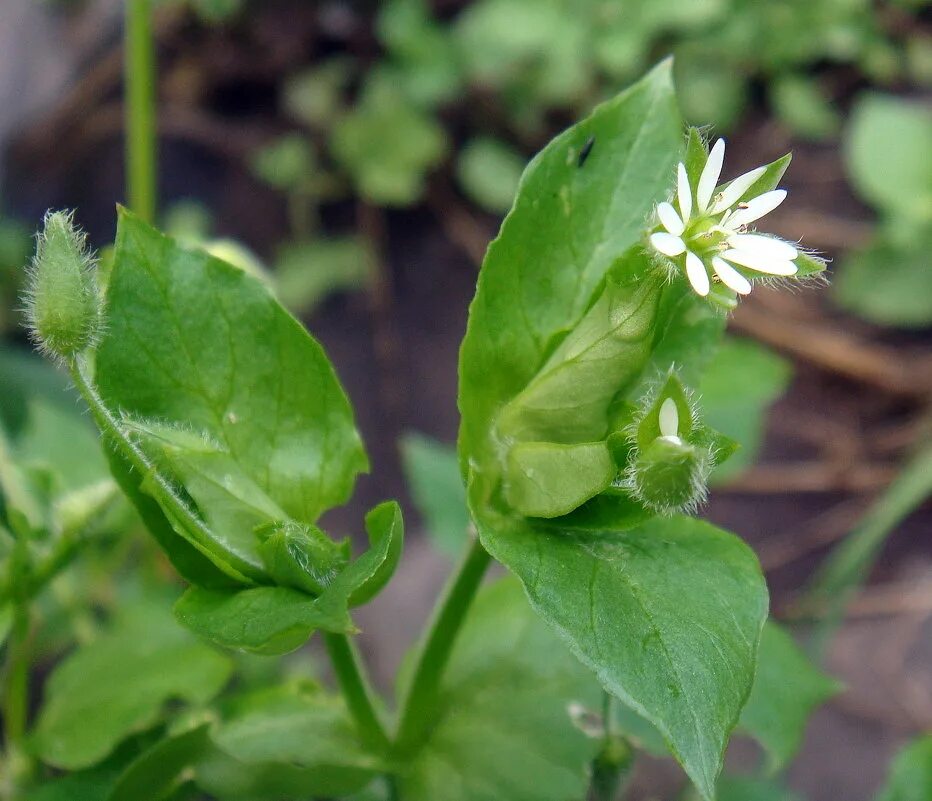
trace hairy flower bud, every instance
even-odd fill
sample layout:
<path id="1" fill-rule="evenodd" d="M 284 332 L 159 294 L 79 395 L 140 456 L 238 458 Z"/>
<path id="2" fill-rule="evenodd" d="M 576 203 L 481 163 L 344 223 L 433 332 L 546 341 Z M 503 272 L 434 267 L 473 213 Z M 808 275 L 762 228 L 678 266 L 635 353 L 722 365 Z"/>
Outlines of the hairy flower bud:
<path id="1" fill-rule="evenodd" d="M 101 301 L 94 271 L 95 261 L 87 250 L 85 234 L 75 227 L 71 213 L 59 211 L 46 214 L 42 231 L 38 234 L 36 253 L 29 269 L 25 309 L 31 336 L 40 348 L 54 357 L 68 359 L 84 351 L 96 343 L 101 327 Z"/>
<path id="2" fill-rule="evenodd" d="M 672 373 L 659 391 L 646 399 L 643 410 L 629 430 L 631 450 L 625 481 L 628 491 L 646 507 L 660 515 L 692 510 L 706 498 L 708 473 L 715 462 L 705 427 L 698 424 L 696 411 L 678 378 Z"/>

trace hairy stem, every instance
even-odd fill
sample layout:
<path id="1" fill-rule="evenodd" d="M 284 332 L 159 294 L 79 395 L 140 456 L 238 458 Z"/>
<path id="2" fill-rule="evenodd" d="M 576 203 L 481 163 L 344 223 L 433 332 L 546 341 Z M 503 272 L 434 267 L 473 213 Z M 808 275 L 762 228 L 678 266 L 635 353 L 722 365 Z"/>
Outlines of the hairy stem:
<path id="1" fill-rule="evenodd" d="M 193 538 L 188 537 L 189 541 L 227 574 L 241 582 L 250 580 L 228 565 L 215 559 L 208 545 L 213 541 L 213 534 L 198 517 L 176 493 L 168 480 L 156 469 L 154 464 L 127 433 L 120 420 L 113 414 L 99 394 L 92 380 L 88 375 L 85 363 L 79 356 L 69 363 L 70 373 L 76 387 L 88 405 L 95 422 L 107 441 L 115 448 L 134 470 L 150 479 L 149 493 L 174 517 L 183 524 L 184 529 L 193 533 Z"/>
<path id="2" fill-rule="evenodd" d="M 127 195 L 130 208 L 147 222 L 153 222 L 156 214 L 156 146 L 155 113 L 155 62 L 151 0 L 126 0 L 125 42 L 126 152 Z"/>
<path id="3" fill-rule="evenodd" d="M 472 542 L 466 556 L 448 585 L 436 610 L 422 644 L 402 708 L 396 741 L 396 747 L 400 753 L 411 752 L 420 746 L 427 734 L 428 726 L 434 713 L 443 672 L 449 660 L 455 640 L 490 562 L 490 557 L 477 539 Z"/>
<path id="4" fill-rule="evenodd" d="M 375 707 L 375 694 L 366 675 L 359 654 L 346 635 L 328 632 L 323 635 L 326 648 L 335 674 L 348 708 L 355 721 L 361 736 L 367 744 L 379 750 L 388 750 L 389 740 Z"/>

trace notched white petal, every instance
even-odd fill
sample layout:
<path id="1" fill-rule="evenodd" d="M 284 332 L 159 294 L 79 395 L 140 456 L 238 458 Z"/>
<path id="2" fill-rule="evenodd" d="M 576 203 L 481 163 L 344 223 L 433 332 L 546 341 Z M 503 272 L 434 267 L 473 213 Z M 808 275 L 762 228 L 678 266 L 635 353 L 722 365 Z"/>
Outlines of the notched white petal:
<path id="1" fill-rule="evenodd" d="M 731 234 L 728 239 L 728 243 L 735 249 L 758 255 L 763 258 L 768 258 L 776 260 L 794 260 L 798 255 L 798 251 L 793 245 L 780 239 L 760 234 Z"/>
<path id="2" fill-rule="evenodd" d="M 736 228 L 741 225 L 747 225 L 759 219 L 774 210 L 782 204 L 787 195 L 786 190 L 778 189 L 760 195 L 748 201 L 744 208 L 739 208 L 729 218 L 729 228 Z"/>
<path id="3" fill-rule="evenodd" d="M 681 216 L 684 221 L 688 221 L 692 213 L 692 191 L 689 182 L 685 166 L 681 161 L 677 168 L 677 198 Z"/>
<path id="4" fill-rule="evenodd" d="M 720 197 L 713 206 L 712 213 L 719 213 L 735 204 L 744 194 L 765 172 L 766 167 L 759 167 L 734 179 L 721 193 Z"/>
<path id="5" fill-rule="evenodd" d="M 669 233 L 660 232 L 650 235 L 650 241 L 652 247 L 663 254 L 672 257 L 682 254 L 686 248 L 685 244 L 681 238 Z"/>
<path id="6" fill-rule="evenodd" d="M 725 146 L 724 140 L 720 138 L 716 142 L 711 151 L 699 179 L 697 190 L 697 199 L 699 210 L 704 211 L 708 208 L 709 202 L 716 187 L 721 173 L 723 163 Z"/>
<path id="7" fill-rule="evenodd" d="M 672 398 L 666 398 L 661 405 L 659 412 L 658 423 L 661 434 L 670 437 L 678 435 L 678 411 L 676 403 Z"/>
<path id="8" fill-rule="evenodd" d="M 657 213 L 661 223 L 668 232 L 675 236 L 680 236 L 686 227 L 671 204 L 667 202 L 663 202 L 657 205 Z"/>
<path id="9" fill-rule="evenodd" d="M 713 257 L 712 261 L 712 265 L 715 272 L 725 285 L 737 293 L 743 295 L 749 294 L 752 288 L 751 283 L 735 269 L 720 257 Z"/>
<path id="10" fill-rule="evenodd" d="M 685 263 L 687 277 L 695 292 L 703 297 L 708 295 L 710 287 L 709 277 L 705 267 L 701 259 L 695 254 L 687 250 Z"/>
<path id="11" fill-rule="evenodd" d="M 725 260 L 759 272 L 781 276 L 792 276 L 798 272 L 798 266 L 789 260 L 763 257 L 758 254 L 736 249 L 729 249 L 720 255 Z"/>

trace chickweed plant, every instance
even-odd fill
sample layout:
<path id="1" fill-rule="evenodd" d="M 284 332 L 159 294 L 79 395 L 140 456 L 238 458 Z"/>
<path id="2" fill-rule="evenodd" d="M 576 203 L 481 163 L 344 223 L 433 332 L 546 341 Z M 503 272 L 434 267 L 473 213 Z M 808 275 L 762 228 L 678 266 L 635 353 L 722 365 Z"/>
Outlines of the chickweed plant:
<path id="1" fill-rule="evenodd" d="M 667 61 L 548 144 L 526 168 L 512 208 L 485 256 L 460 353 L 458 456 L 472 526 L 463 532 L 463 556 L 390 697 L 375 693 L 356 647 L 355 607 L 378 602 L 402 555 L 403 512 L 394 500 L 379 504 L 360 521 L 369 545 L 360 553 L 321 526 L 321 514 L 347 501 L 368 461 L 348 397 L 323 349 L 259 279 L 197 248 L 183 247 L 128 210 L 120 209 L 112 265 L 104 282 L 71 213 L 49 213 L 39 234 L 26 303 L 31 334 L 43 354 L 65 366 L 95 423 L 114 479 L 187 586 L 174 605 L 175 621 L 145 622 L 125 611 L 107 634 L 79 649 L 55 671 L 36 722 L 28 727 L 15 674 L 7 679 L 7 784 L 14 797 L 77 798 L 76 780 L 106 799 L 401 799 L 405 801 L 563 801 L 618 798 L 639 751 L 674 757 L 704 801 L 729 793 L 720 776 L 726 746 L 736 728 L 760 742 L 770 776 L 783 767 L 799 745 L 808 712 L 837 689 L 768 617 L 768 592 L 757 559 L 739 537 L 700 519 L 710 471 L 734 452 L 736 444 L 704 422 L 699 383 L 723 336 L 730 310 L 759 283 L 812 281 L 825 263 L 802 247 L 759 230 L 761 219 L 787 197 L 779 185 L 790 156 L 723 182 L 724 143 L 683 127 Z M 279 657 L 304 646 L 316 633 L 325 643 L 336 690 L 313 680 L 229 683 L 234 652 Z M 7 533 L 25 565 L 36 559 L 31 528 L 24 526 Z M 34 597 L 13 584 L 4 589 L 19 611 Z M 483 582 L 493 560 L 508 569 L 505 577 Z"/>

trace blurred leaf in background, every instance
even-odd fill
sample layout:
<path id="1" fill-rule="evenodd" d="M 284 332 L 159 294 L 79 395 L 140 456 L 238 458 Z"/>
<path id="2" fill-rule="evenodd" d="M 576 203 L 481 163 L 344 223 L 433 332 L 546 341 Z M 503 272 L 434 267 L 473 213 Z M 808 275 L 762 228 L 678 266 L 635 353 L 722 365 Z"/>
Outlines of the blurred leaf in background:
<path id="1" fill-rule="evenodd" d="M 326 129 L 343 109 L 343 94 L 352 76 L 353 65 L 350 59 L 343 57 L 334 57 L 291 76 L 284 85 L 283 94 L 284 109 L 292 118 L 312 128 Z"/>
<path id="2" fill-rule="evenodd" d="M 419 511 L 423 518 L 427 534 L 440 551 L 451 557 L 458 557 L 465 549 L 471 524 L 466 504 L 466 495 L 455 448 L 420 434 L 410 433 L 403 437 L 400 443 L 402 462 L 410 492 Z"/>
<path id="3" fill-rule="evenodd" d="M 932 239 L 932 108 L 919 102 L 871 93 L 861 98 L 853 110 L 845 151 L 847 169 L 855 189 L 877 209 L 880 221 L 872 242 L 864 249 L 850 253 L 841 266 L 834 284 L 835 298 L 842 307 L 876 323 L 893 326 L 916 327 L 932 324 L 932 271 L 929 257 Z"/>
<path id="4" fill-rule="evenodd" d="M 176 623 L 167 604 L 149 600 L 121 607 L 108 630 L 91 643 L 78 649 L 56 667 L 46 685 L 43 704 L 31 740 L 31 747 L 45 762 L 62 768 L 75 769 L 91 766 L 106 758 L 123 739 L 153 725 L 159 720 L 164 704 L 172 699 L 180 699 L 191 705 L 205 704 L 223 687 L 230 675 L 230 659 L 200 642 Z"/>
<path id="5" fill-rule="evenodd" d="M 925 801 L 932 797 L 932 733 L 919 737 L 902 749 L 893 761 L 887 781 L 877 797 L 877 801 Z"/>
<path id="6" fill-rule="evenodd" d="M 30 230 L 17 221 L 7 217 L 0 217 L 0 335 L 12 330 L 18 324 L 19 316 L 17 309 L 19 305 L 18 296 L 22 281 L 24 267 L 31 256 L 33 244 Z"/>
<path id="7" fill-rule="evenodd" d="M 434 118 L 417 108 L 406 98 L 387 73 L 374 72 L 369 75 L 357 103 L 349 113 L 338 121 L 333 131 L 331 146 L 334 155 L 351 175 L 360 194 L 372 203 L 403 207 L 415 202 L 422 193 L 427 173 L 441 161 L 447 149 L 446 136 L 443 129 Z"/>
<path id="8" fill-rule="evenodd" d="M 320 238 L 303 242 L 292 242 L 281 247 L 275 260 L 275 278 L 276 294 L 283 304 L 296 313 L 311 313 L 326 297 L 338 292 L 352 291 L 366 288 L 371 282 L 374 266 L 374 257 L 365 240 L 357 235 L 344 237 Z"/>
<path id="9" fill-rule="evenodd" d="M 460 183 L 467 195 L 480 207 L 491 212 L 503 214 L 511 207 L 526 161 L 524 157 L 505 142 L 489 137 L 480 137 L 467 142 L 458 155 L 457 174 Z"/>
<path id="10" fill-rule="evenodd" d="M 741 447 L 727 460 L 715 468 L 713 481 L 720 483 L 732 478 L 755 462 L 762 441 L 764 425 L 769 408 L 787 389 L 791 374 L 790 364 L 786 360 L 751 340 L 727 338 L 713 358 L 702 377 L 699 387 L 700 401 L 706 423 L 739 443 Z"/>
<path id="11" fill-rule="evenodd" d="M 462 86 L 462 72 L 454 45 L 443 26 L 434 20 L 426 0 L 391 0 L 382 4 L 377 21 L 377 32 L 383 45 L 391 56 L 391 73 L 409 99 L 420 105 L 431 107 L 453 99 Z"/>

